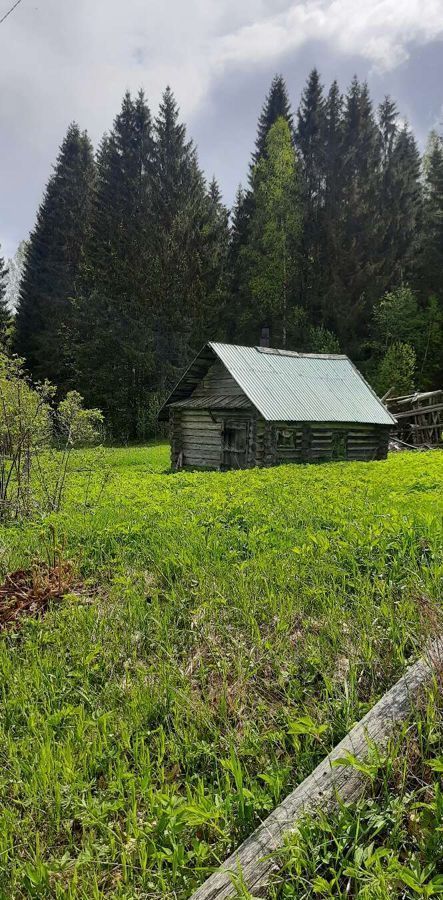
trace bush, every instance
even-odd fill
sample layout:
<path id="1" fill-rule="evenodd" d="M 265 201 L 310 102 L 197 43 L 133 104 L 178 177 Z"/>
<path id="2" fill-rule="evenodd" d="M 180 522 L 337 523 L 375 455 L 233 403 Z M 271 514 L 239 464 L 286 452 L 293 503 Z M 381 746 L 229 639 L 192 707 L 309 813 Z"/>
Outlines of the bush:
<path id="1" fill-rule="evenodd" d="M 73 390 L 55 409 L 51 404 L 55 391 L 49 383 L 33 386 L 23 370 L 23 361 L 0 352 L 0 520 L 21 519 L 36 511 L 56 510 L 60 508 L 68 474 L 68 461 L 71 450 L 75 447 L 97 443 L 103 423 L 102 413 L 96 409 L 88 410 L 83 408 L 83 397 Z M 52 452 L 53 447 L 61 449 L 61 453 Z"/>
<path id="2" fill-rule="evenodd" d="M 414 388 L 414 378 L 416 366 L 416 355 L 414 349 L 407 343 L 396 342 L 390 346 L 380 363 L 377 374 L 376 385 L 379 394 L 383 395 L 389 391 L 398 396 L 410 393 Z"/>
<path id="3" fill-rule="evenodd" d="M 104 418 L 102 412 L 98 409 L 84 409 L 83 405 L 84 401 L 82 396 L 76 391 L 70 391 L 64 400 L 59 403 L 56 413 L 56 426 L 58 433 L 62 440 L 72 447 L 89 446 L 96 444 L 100 439 L 103 429 Z"/>

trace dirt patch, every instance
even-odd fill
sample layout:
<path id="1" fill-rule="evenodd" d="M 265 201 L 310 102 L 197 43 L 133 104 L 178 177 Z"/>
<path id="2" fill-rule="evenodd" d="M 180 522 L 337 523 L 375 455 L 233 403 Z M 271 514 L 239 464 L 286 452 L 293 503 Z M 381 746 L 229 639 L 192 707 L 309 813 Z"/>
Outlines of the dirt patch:
<path id="1" fill-rule="evenodd" d="M 38 617 L 44 614 L 51 602 L 61 600 L 66 593 L 73 587 L 73 569 L 71 563 L 64 563 L 59 566 L 50 567 L 45 564 L 38 564 L 29 569 L 20 569 L 6 576 L 4 583 L 0 587 L 0 631 L 19 627 L 22 619 L 29 616 Z"/>

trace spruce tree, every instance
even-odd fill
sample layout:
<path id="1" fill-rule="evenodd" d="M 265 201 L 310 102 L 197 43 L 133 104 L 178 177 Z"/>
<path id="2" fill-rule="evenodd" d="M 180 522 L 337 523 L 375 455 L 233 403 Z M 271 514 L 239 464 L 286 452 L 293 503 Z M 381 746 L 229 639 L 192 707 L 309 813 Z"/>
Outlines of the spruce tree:
<path id="1" fill-rule="evenodd" d="M 253 164 L 257 163 L 260 157 L 266 154 L 266 142 L 268 133 L 273 124 L 281 117 L 287 121 L 290 130 L 292 135 L 293 118 L 285 81 L 281 75 L 276 74 L 273 79 L 258 120 L 257 131 L 257 135 L 255 145 L 255 151 L 253 155 Z"/>
<path id="2" fill-rule="evenodd" d="M 17 353 L 25 358 L 27 367 L 34 379 L 41 380 L 47 378 L 55 384 L 62 393 L 72 386 L 73 372 L 73 335 L 76 327 L 74 301 L 78 294 L 83 252 L 89 225 L 94 168 L 92 149 L 88 136 L 74 123 L 68 129 L 37 215 L 37 221 L 28 243 L 16 317 L 15 348 Z"/>
<path id="3" fill-rule="evenodd" d="M 339 218 L 336 224 L 339 253 L 334 261 L 332 276 L 326 299 L 330 312 L 330 318 L 325 324 L 338 336 L 341 346 L 354 357 L 360 358 L 362 342 L 367 339 L 374 301 L 380 294 L 380 260 L 377 251 L 379 245 L 380 223 L 377 207 L 380 171 L 380 140 L 367 87 L 354 78 L 346 97 L 343 118 L 342 147 L 342 177 Z"/>
<path id="4" fill-rule="evenodd" d="M 425 299 L 433 295 L 437 298 L 443 310 L 443 139 L 435 132 L 431 132 L 428 142 L 423 162 L 424 186 L 423 217 L 420 250 L 417 262 L 417 283 L 421 296 Z"/>
<path id="5" fill-rule="evenodd" d="M 302 243 L 303 247 L 302 301 L 312 321 L 317 323 L 321 308 L 322 284 L 324 269 L 322 264 L 325 239 L 324 226 L 326 147 L 326 105 L 318 71 L 314 68 L 311 72 L 302 95 L 297 117 L 296 142 L 301 161 L 301 181 L 304 218 Z"/>
<path id="6" fill-rule="evenodd" d="M 164 392 L 170 390 L 183 368 L 191 359 L 195 351 L 193 321 L 198 315 L 204 300 L 204 288 L 200 270 L 201 235 L 207 212 L 207 200 L 204 179 L 198 165 L 195 148 L 192 142 L 187 140 L 185 125 L 179 121 L 179 109 L 169 86 L 163 94 L 155 124 L 155 170 L 153 203 L 155 222 L 155 259 L 156 269 L 154 290 L 155 296 L 155 353 L 157 361 L 157 391 Z"/>
<path id="7" fill-rule="evenodd" d="M 112 434 L 121 438 L 144 437 L 147 395 L 155 366 L 153 352 L 153 300 L 151 287 L 153 270 L 152 208 L 153 144 L 151 115 L 142 92 L 134 99 L 126 93 L 110 134 L 104 137 L 97 156 L 97 175 L 89 239 L 86 247 L 79 331 L 77 338 L 77 362 L 80 386 L 88 403 L 102 408 Z"/>
<path id="8" fill-rule="evenodd" d="M 246 192 L 240 185 L 237 189 L 234 206 L 231 213 L 231 224 L 228 257 L 228 282 L 229 300 L 225 307 L 224 322 L 224 329 L 226 338 L 229 342 L 248 343 L 249 339 L 248 331 L 245 322 L 249 324 L 247 319 L 242 314 L 247 302 L 248 293 L 242 252 L 247 244 L 250 219 L 250 204 L 246 203 Z"/>
<path id="9" fill-rule="evenodd" d="M 343 193 L 344 189 L 343 164 L 343 146 L 344 134 L 343 111 L 343 97 L 335 80 L 329 90 L 325 105 L 325 161 L 324 184 L 323 239 L 320 256 L 320 262 L 322 275 L 321 292 L 321 306 L 319 317 L 322 323 L 327 323 L 330 329 L 337 326 L 331 307 L 331 299 L 340 289 L 337 284 L 337 262 L 339 258 L 341 237 L 340 222 L 343 215 Z"/>
<path id="10" fill-rule="evenodd" d="M 230 233 L 229 226 L 229 213 L 222 200 L 220 189 L 214 176 L 208 187 L 206 202 L 207 209 L 206 220 L 202 232 L 202 272 L 205 288 L 204 299 L 193 327 L 193 342 L 197 349 L 207 340 L 224 339 L 226 328 L 226 312 L 229 301 L 228 290 L 228 260 Z"/>
<path id="11" fill-rule="evenodd" d="M 216 196 L 209 197 L 193 143 L 187 139 L 185 125 L 179 121 L 179 111 L 172 91 L 168 87 L 163 96 L 155 123 L 155 174 L 153 184 L 153 206 L 155 247 L 154 251 L 156 271 L 154 278 L 155 313 L 154 336 L 157 378 L 155 384 L 156 390 L 161 393 L 169 390 L 200 347 L 202 339 L 210 336 L 212 315 L 208 316 L 207 293 L 215 290 L 216 274 L 214 267 L 214 217 L 223 215 Z"/>
<path id="12" fill-rule="evenodd" d="M 387 96 L 379 108 L 379 121 L 381 156 L 381 168 L 377 212 L 380 222 L 380 240 L 379 253 L 381 262 L 380 277 L 380 291 L 389 289 L 409 278 L 414 254 L 421 206 L 420 159 L 414 138 L 406 126 L 399 128 L 397 106 Z"/>

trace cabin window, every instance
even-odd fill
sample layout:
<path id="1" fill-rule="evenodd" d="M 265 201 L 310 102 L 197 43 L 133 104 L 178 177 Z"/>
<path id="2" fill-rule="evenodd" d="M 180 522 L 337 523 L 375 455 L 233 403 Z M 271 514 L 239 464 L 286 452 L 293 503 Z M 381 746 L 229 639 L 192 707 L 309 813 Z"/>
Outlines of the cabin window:
<path id="1" fill-rule="evenodd" d="M 279 428 L 277 431 L 277 449 L 293 449 L 296 445 L 296 432 L 290 429 L 286 429 Z"/>
<path id="2" fill-rule="evenodd" d="M 332 433 L 332 451 L 331 456 L 332 460 L 341 460 L 346 459 L 347 453 L 347 433 L 343 431 L 338 431 Z"/>

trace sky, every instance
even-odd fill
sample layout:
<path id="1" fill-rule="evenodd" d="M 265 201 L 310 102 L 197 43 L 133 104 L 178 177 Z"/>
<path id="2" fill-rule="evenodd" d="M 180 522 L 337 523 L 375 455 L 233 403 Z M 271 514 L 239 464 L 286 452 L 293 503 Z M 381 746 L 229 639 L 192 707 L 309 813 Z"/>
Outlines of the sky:
<path id="1" fill-rule="evenodd" d="M 239 183 L 245 180 L 260 110 L 274 72 L 283 74 L 295 110 L 309 71 L 316 65 L 326 86 L 336 77 L 344 90 L 354 74 L 367 81 L 376 104 L 388 93 L 397 101 L 400 113 L 410 123 L 422 148 L 430 128 L 443 129 L 443 0 L 184 0 L 20 0 L 18 7 L 0 24 L 0 149 L 0 245 L 5 256 L 11 256 L 20 240 L 29 236 L 59 146 L 71 120 L 88 130 L 94 145 L 111 125 L 126 88 L 136 92 L 142 86 L 154 115 L 163 89 L 170 83 L 191 136 L 197 144 L 200 162 L 209 179 L 214 173 L 230 206 Z M 0 0 L 0 20 L 14 1 Z"/>

